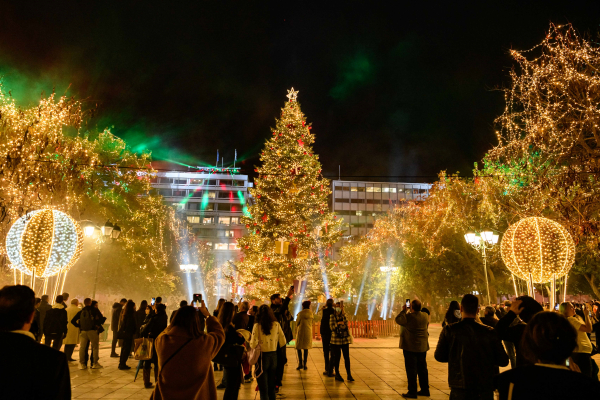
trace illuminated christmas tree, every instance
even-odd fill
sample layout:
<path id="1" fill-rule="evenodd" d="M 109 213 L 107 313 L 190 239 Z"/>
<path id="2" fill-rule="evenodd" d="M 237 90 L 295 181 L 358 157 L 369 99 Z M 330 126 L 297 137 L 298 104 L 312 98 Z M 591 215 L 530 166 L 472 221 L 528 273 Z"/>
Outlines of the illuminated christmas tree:
<path id="1" fill-rule="evenodd" d="M 319 294 L 327 292 L 332 295 L 343 293 L 342 284 L 346 272 L 338 271 L 335 263 L 329 261 L 333 244 L 340 236 L 340 220 L 328 210 L 329 181 L 321 176 L 321 165 L 312 147 L 315 138 L 296 99 L 298 92 L 290 89 L 287 96 L 289 100 L 282 109 L 275 127 L 260 156 L 263 165 L 254 169 L 258 174 L 254 189 L 250 190 L 256 203 L 248 208 L 249 214 L 241 219 L 249 232 L 237 242 L 245 255 L 238 269 L 242 275 L 241 280 L 248 294 L 264 297 L 276 292 L 285 293 L 294 280 L 308 281 L 307 291 L 311 294 Z"/>

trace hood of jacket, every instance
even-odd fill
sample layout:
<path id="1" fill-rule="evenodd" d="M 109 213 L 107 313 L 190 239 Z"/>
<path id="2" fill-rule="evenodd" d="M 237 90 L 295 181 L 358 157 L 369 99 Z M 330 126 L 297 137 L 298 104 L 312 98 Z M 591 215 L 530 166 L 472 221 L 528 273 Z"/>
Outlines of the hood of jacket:
<path id="1" fill-rule="evenodd" d="M 52 306 L 53 309 L 65 309 L 65 306 L 61 303 L 57 303 Z"/>

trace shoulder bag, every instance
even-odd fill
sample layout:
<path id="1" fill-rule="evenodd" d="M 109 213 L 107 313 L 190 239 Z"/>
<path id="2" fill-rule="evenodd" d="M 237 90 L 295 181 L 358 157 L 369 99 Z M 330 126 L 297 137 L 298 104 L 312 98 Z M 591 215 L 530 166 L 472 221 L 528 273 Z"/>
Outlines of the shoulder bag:
<path id="1" fill-rule="evenodd" d="M 134 356 L 135 360 L 149 360 L 152 358 L 153 350 L 153 339 L 147 338 L 135 338 L 134 341 Z"/>
<path id="2" fill-rule="evenodd" d="M 224 366 L 225 367 L 234 367 L 241 364 L 242 359 L 245 349 L 243 345 L 230 344 L 228 345 L 223 345 L 216 356 L 214 357 L 212 361 Z"/>
<path id="3" fill-rule="evenodd" d="M 255 365 L 260 357 L 262 353 L 261 344 L 259 340 L 257 346 L 253 349 L 248 350 L 248 361 L 249 365 Z M 258 335 L 260 338 L 261 327 L 260 329 L 260 325 L 258 331 Z"/>

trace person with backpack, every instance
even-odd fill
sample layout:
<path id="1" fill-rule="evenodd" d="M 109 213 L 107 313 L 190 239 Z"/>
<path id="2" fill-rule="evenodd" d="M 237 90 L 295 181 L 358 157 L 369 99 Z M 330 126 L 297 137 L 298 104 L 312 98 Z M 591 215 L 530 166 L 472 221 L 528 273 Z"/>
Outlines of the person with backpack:
<path id="1" fill-rule="evenodd" d="M 66 336 L 68 323 L 66 310 L 63 304 L 63 295 L 57 295 L 55 303 L 50 310 L 47 311 L 45 316 L 43 330 L 45 338 L 45 345 L 50 346 L 56 350 L 60 350 L 64 337 Z"/>
<path id="2" fill-rule="evenodd" d="M 84 298 L 84 308 L 79 312 L 75 316 L 71 321 L 74 326 L 80 329 L 80 345 L 79 358 L 80 364 L 79 369 L 83 370 L 87 369 L 87 364 L 86 360 L 88 343 L 91 343 L 92 353 L 92 369 L 99 369 L 104 367 L 98 363 L 99 347 L 99 336 L 98 329 L 102 324 L 103 317 L 99 310 L 92 306 L 92 298 Z"/>

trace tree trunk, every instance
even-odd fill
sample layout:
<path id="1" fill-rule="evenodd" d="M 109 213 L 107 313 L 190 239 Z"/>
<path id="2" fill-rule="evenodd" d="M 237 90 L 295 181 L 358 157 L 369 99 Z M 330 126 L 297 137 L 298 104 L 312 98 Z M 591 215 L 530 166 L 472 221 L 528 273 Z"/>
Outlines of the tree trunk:
<path id="1" fill-rule="evenodd" d="M 600 289 L 595 283 L 595 278 L 592 274 L 584 273 L 583 274 L 593 291 L 596 296 L 596 298 L 600 298 Z M 568 291 L 568 286 L 567 288 L 567 293 Z"/>

